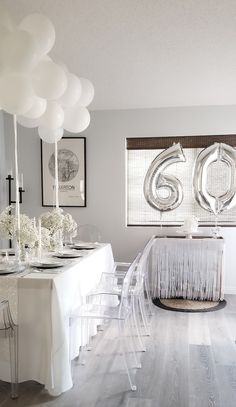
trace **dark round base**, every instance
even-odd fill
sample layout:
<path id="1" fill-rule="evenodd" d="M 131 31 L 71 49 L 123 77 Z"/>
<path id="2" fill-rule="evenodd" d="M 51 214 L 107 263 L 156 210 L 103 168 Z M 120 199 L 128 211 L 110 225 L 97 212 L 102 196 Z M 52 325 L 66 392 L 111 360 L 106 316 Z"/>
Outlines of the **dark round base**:
<path id="1" fill-rule="evenodd" d="M 153 301 L 154 305 L 158 306 L 158 307 L 169 311 L 182 312 L 189 312 L 193 313 L 200 312 L 210 312 L 219 310 L 224 308 L 227 304 L 225 300 L 214 302 L 209 301 L 187 300 L 178 298 L 174 299 L 166 299 L 154 298 Z"/>

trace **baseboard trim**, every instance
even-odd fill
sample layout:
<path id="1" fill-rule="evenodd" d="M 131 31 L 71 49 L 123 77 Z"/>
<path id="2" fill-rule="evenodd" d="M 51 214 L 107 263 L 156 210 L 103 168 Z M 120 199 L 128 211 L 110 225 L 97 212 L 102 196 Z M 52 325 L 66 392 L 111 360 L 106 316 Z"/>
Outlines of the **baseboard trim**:
<path id="1" fill-rule="evenodd" d="M 227 287 L 229 288 L 225 288 L 224 293 L 227 294 L 231 294 L 236 295 L 236 287 Z"/>

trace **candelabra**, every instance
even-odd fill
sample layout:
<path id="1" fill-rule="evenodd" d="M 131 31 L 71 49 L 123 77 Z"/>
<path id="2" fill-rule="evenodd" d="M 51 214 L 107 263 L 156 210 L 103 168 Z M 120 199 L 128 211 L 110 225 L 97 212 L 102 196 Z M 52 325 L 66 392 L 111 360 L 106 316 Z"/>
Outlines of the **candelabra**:
<path id="1" fill-rule="evenodd" d="M 12 200 L 12 181 L 14 181 L 12 174 L 8 174 L 7 178 L 6 176 L 6 181 L 8 181 L 8 203 L 9 207 L 12 203 L 16 203 L 16 201 L 14 200 Z M 25 190 L 23 188 L 23 174 L 21 174 L 21 182 L 19 188 L 19 201 L 20 205 L 23 201 L 22 200 L 23 192 L 25 192 Z M 12 248 L 12 242 L 10 238 L 9 243 L 9 247 Z M 11 213 L 11 211 L 8 212 Z"/>

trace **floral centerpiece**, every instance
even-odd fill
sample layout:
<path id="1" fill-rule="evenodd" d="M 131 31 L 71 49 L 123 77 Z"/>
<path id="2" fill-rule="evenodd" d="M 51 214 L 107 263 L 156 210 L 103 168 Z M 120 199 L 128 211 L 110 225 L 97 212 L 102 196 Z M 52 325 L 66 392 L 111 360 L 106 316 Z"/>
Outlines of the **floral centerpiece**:
<path id="1" fill-rule="evenodd" d="M 18 230 L 17 218 L 12 212 L 13 208 L 12 206 L 8 206 L 1 212 L 0 217 L 0 237 L 3 239 L 8 239 L 15 240 L 19 243 L 21 252 L 23 253 L 26 245 L 31 248 L 33 248 L 38 238 L 37 231 L 34 227 L 31 219 L 27 215 L 23 214 L 20 215 L 20 229 Z"/>
<path id="2" fill-rule="evenodd" d="M 28 216 L 24 214 L 20 214 L 20 229 L 18 230 L 16 215 L 12 214 L 13 206 L 7 206 L 0 214 L 0 238 L 4 239 L 8 239 L 15 240 L 20 244 L 21 257 L 24 257 L 25 248 L 26 246 L 31 249 L 37 249 L 39 246 L 39 232 L 34 223 Z M 50 247 L 50 233 L 48 229 L 42 226 L 41 231 L 41 242 L 42 248 L 46 249 Z"/>
<path id="3" fill-rule="evenodd" d="M 11 213 L 12 209 L 12 206 L 7 206 L 0 215 L 0 237 L 3 239 L 15 239 L 20 242 L 21 245 L 28 245 L 29 247 L 33 247 L 37 239 L 37 234 L 35 229 L 34 229 L 32 221 L 27 215 L 23 214 L 20 215 L 20 230 L 18 230 L 17 220 L 15 215 Z"/>
<path id="4" fill-rule="evenodd" d="M 62 208 L 56 208 L 51 211 L 41 214 L 40 218 L 42 227 L 48 229 L 50 237 L 50 246 L 53 251 L 56 247 L 61 245 L 63 241 L 63 236 L 75 237 L 77 233 L 77 224 L 73 218 L 68 212 L 64 214 Z"/>

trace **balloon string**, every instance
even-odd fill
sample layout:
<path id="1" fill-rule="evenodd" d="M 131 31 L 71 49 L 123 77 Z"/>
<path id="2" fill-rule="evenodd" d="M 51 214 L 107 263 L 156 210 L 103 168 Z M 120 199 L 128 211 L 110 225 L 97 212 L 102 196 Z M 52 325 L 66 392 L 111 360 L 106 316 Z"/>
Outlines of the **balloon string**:
<path id="1" fill-rule="evenodd" d="M 163 224 L 162 223 L 162 217 L 163 213 L 164 212 L 160 211 L 160 228 L 162 229 Z"/>
<path id="2" fill-rule="evenodd" d="M 56 208 L 59 208 L 59 198 L 58 193 L 59 189 L 58 180 L 58 149 L 57 142 L 55 142 L 55 194 Z"/>
<path id="3" fill-rule="evenodd" d="M 15 211 L 17 230 L 17 237 L 16 242 L 17 248 L 16 252 L 19 257 L 20 237 L 20 213 L 19 194 L 19 182 L 18 163 L 18 153 L 17 134 L 17 122 L 16 115 L 13 115 L 14 135 L 14 148 L 15 168 L 15 174 L 16 200 L 16 207 Z"/>

